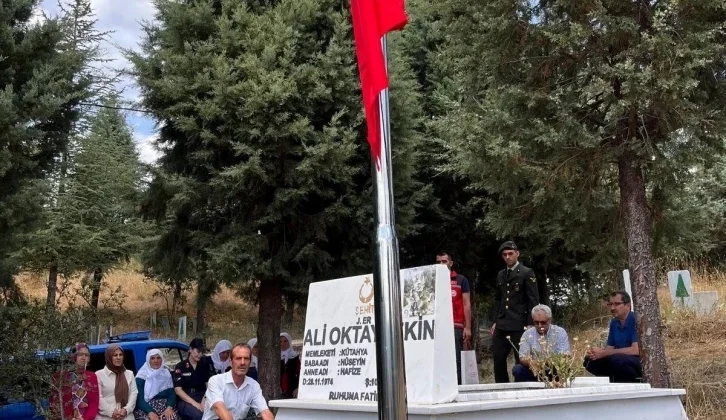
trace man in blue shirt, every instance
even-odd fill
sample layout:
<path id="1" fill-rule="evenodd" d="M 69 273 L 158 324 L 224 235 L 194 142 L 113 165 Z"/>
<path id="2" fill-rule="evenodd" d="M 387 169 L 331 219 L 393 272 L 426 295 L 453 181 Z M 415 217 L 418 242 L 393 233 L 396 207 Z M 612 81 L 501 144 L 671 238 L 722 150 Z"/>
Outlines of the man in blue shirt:
<path id="1" fill-rule="evenodd" d="M 623 291 L 618 291 L 611 294 L 608 305 L 613 317 L 610 324 L 607 344 L 606 348 L 591 347 L 586 353 L 584 365 L 587 371 L 596 376 L 610 377 L 611 382 L 620 383 L 637 382 L 642 375 L 639 354 L 639 347 L 635 317 L 631 309 L 631 299 L 628 293 Z"/>

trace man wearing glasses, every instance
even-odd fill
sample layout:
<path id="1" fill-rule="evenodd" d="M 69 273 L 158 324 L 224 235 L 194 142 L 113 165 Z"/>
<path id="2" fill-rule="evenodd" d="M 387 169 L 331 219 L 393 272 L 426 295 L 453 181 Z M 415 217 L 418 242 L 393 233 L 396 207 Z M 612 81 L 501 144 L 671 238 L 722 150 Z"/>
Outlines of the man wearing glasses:
<path id="1" fill-rule="evenodd" d="M 611 382 L 620 383 L 637 382 L 642 375 L 639 354 L 639 347 L 635 317 L 631 309 L 631 299 L 628 293 L 623 291 L 618 291 L 611 294 L 608 305 L 613 317 L 610 323 L 607 344 L 605 348 L 593 347 L 587 351 L 584 363 L 586 370 L 595 376 L 609 377 Z"/>
<path id="2" fill-rule="evenodd" d="M 551 324 L 552 313 L 550 308 L 544 304 L 539 304 L 532 309 L 531 313 L 534 326 L 525 331 L 520 342 L 519 355 L 519 363 L 514 366 L 512 373 L 516 382 L 535 382 L 538 380 L 535 376 L 530 367 L 532 360 L 536 360 L 540 355 L 553 354 L 570 354 L 570 345 L 568 335 L 564 329 L 556 325 Z"/>

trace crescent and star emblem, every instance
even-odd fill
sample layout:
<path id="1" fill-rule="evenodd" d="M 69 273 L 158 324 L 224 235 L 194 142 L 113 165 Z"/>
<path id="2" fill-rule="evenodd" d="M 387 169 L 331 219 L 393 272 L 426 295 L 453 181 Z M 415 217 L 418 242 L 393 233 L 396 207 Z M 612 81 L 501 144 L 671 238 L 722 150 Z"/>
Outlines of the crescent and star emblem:
<path id="1" fill-rule="evenodd" d="M 374 291 L 372 283 L 370 278 L 366 278 L 363 283 L 359 291 L 359 300 L 364 304 L 370 303 L 374 296 Z"/>

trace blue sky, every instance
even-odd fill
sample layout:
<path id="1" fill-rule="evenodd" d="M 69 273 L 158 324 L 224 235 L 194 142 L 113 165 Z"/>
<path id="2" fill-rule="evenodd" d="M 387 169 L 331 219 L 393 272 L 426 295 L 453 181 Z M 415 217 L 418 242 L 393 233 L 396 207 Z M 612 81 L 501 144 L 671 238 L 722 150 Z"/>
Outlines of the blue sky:
<path id="1" fill-rule="evenodd" d="M 130 48 L 137 49 L 142 35 L 139 22 L 153 19 L 154 9 L 151 0 L 91 0 L 92 7 L 98 20 L 97 27 L 98 31 L 111 31 L 108 42 L 103 45 L 107 57 L 114 61 L 107 64 L 110 68 L 117 69 L 129 68 L 129 64 L 122 55 L 119 48 Z M 158 152 L 152 147 L 151 142 L 155 137 L 156 133 L 153 120 L 140 113 L 129 112 L 126 116 L 129 125 L 133 131 L 140 157 L 143 161 L 151 163 L 157 158 Z M 132 79 L 124 79 L 117 86 L 126 100 L 136 101 L 140 94 Z M 58 13 L 57 0 L 42 0 L 41 7 L 47 14 L 52 16 Z"/>

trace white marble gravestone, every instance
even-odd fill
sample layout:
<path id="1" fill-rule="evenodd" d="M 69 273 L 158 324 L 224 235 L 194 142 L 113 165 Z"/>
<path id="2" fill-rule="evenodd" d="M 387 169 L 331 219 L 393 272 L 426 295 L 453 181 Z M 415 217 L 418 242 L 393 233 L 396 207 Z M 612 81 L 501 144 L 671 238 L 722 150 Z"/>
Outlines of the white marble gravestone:
<path id="1" fill-rule="evenodd" d="M 303 345 L 301 379 L 298 395 L 300 399 L 327 401 L 376 402 L 377 396 L 373 285 L 372 276 L 366 275 L 314 283 L 310 285 Z M 418 404 L 434 404 L 454 401 L 457 395 L 457 382 L 452 307 L 449 270 L 441 264 L 401 270 L 401 276 L 404 344 L 408 402 Z"/>

